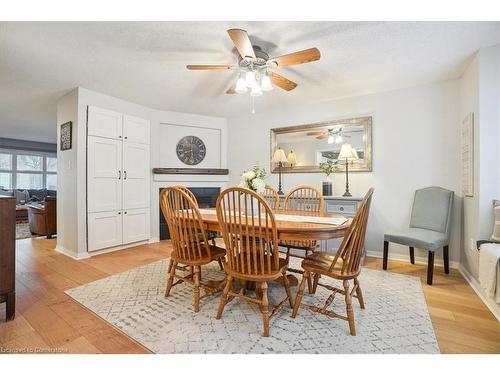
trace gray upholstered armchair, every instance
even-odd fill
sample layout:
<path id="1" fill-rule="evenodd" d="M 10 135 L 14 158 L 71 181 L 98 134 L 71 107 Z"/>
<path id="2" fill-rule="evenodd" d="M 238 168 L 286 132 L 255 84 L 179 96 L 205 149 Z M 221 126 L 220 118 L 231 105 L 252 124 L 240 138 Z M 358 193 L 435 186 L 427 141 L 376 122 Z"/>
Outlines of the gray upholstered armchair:
<path id="1" fill-rule="evenodd" d="M 420 189 L 415 192 L 409 228 L 396 232 L 384 234 L 383 270 L 387 269 L 389 242 L 397 243 L 403 245 L 409 246 L 410 256 L 410 262 L 414 265 L 414 247 L 424 249 L 428 251 L 428 261 L 427 284 L 432 285 L 434 261 L 434 255 L 436 250 L 443 248 L 444 270 L 447 275 L 449 272 L 449 252 L 448 247 L 449 243 L 451 214 L 453 204 L 454 192 L 440 187 L 429 187 Z"/>

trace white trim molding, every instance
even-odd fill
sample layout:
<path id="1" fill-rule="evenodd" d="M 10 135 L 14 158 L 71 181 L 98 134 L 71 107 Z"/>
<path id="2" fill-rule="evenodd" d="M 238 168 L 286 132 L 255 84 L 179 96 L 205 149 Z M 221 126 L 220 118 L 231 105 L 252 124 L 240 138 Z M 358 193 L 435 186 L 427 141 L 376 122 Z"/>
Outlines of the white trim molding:
<path id="1" fill-rule="evenodd" d="M 481 287 L 476 279 L 467 271 L 461 264 L 458 269 L 461 274 L 464 278 L 469 284 L 474 291 L 492 313 L 499 322 L 500 320 L 500 305 L 494 301 L 488 296 L 486 294 Z"/>
<path id="2" fill-rule="evenodd" d="M 59 253 L 63 255 L 67 256 L 75 260 L 80 260 L 90 258 L 90 255 L 87 253 L 78 253 L 76 254 L 73 252 L 60 245 L 56 245 L 55 249 L 54 250 Z"/>

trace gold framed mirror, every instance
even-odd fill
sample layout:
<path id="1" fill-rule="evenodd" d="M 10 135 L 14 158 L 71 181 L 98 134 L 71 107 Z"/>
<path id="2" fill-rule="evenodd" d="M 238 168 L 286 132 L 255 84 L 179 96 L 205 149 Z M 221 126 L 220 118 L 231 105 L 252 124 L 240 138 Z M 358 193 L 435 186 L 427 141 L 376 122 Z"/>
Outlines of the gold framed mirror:
<path id="1" fill-rule="evenodd" d="M 287 157 L 287 162 L 282 164 L 282 173 L 323 173 L 319 167 L 320 163 L 330 160 L 338 161 L 338 157 L 343 144 L 350 144 L 357 154 L 355 159 L 349 161 L 349 172 L 367 172 L 372 171 L 372 116 L 342 119 L 324 122 L 271 129 L 271 145 L 270 161 L 272 173 L 278 173 L 278 164 L 271 162 L 276 150 L 281 147 Z M 336 173 L 345 171 L 345 163 L 339 162 Z"/>

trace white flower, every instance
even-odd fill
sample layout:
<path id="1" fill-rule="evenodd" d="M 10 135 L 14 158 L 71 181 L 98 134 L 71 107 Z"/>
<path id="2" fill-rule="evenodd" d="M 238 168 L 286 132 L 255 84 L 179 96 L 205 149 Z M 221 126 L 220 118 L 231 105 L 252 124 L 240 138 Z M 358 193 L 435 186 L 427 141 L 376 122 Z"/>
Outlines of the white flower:
<path id="1" fill-rule="evenodd" d="M 264 180 L 257 178 L 252 181 L 253 189 L 259 194 L 263 194 L 265 191 L 265 187 L 266 185 Z"/>
<path id="2" fill-rule="evenodd" d="M 248 181 L 249 180 L 251 180 L 255 178 L 255 173 L 253 171 L 250 171 L 246 172 L 242 174 L 242 178 Z"/>

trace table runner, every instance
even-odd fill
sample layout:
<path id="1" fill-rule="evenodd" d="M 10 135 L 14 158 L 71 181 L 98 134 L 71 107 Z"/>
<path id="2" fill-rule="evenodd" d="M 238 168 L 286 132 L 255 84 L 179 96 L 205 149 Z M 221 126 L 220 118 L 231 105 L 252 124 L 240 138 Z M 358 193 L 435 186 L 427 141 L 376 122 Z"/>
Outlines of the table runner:
<path id="1" fill-rule="evenodd" d="M 276 220 L 280 221 L 301 222 L 308 223 L 329 224 L 338 226 L 344 224 L 348 219 L 342 216 L 336 217 L 321 217 L 309 216 L 295 215 L 279 214 L 275 214 Z M 199 209 L 201 214 L 209 214 L 216 215 L 216 209 Z"/>

